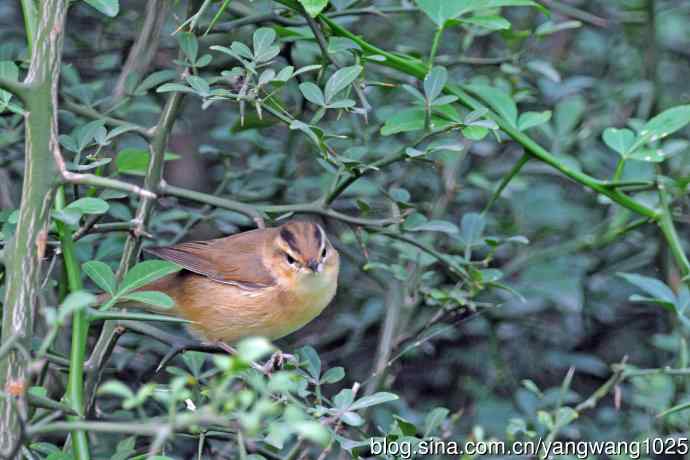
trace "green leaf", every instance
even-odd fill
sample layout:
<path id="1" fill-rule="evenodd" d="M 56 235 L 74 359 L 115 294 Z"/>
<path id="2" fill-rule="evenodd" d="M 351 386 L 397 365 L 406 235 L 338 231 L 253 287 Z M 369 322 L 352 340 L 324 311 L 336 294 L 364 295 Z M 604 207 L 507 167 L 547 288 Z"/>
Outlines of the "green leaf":
<path id="1" fill-rule="evenodd" d="M 330 102 L 336 95 L 352 83 L 359 75 L 362 71 L 363 67 L 359 65 L 355 65 L 353 66 L 343 67 L 334 73 L 327 82 L 324 90 L 326 102 Z"/>
<path id="2" fill-rule="evenodd" d="M 547 21 L 537 27 L 535 31 L 535 35 L 539 36 L 543 36 L 566 30 L 575 28 L 579 28 L 583 25 L 582 22 L 575 20 L 571 20 L 558 23 L 555 23 L 551 21 Z"/>
<path id="3" fill-rule="evenodd" d="M 88 261 L 82 265 L 82 269 L 87 276 L 100 288 L 107 293 L 113 295 L 116 289 L 116 281 L 114 273 L 106 263 L 93 260 L 95 261 Z"/>
<path id="4" fill-rule="evenodd" d="M 656 279 L 632 273 L 618 273 L 618 275 L 630 283 L 641 289 L 646 293 L 650 295 L 654 298 L 660 299 L 675 305 L 676 297 L 673 291 L 664 283 Z"/>
<path id="5" fill-rule="evenodd" d="M 390 198 L 395 201 L 402 204 L 407 203 L 411 200 L 411 196 L 408 190 L 404 188 L 396 187 L 392 187 L 389 191 Z"/>
<path id="6" fill-rule="evenodd" d="M 165 83 L 158 87 L 156 90 L 157 93 L 172 92 L 183 92 L 190 93 L 194 91 L 191 88 L 182 84 L 176 83 Z"/>
<path id="7" fill-rule="evenodd" d="M 82 152 L 94 138 L 97 132 L 104 127 L 104 122 L 101 120 L 96 120 L 80 126 L 74 130 L 73 137 L 76 142 L 77 152 Z"/>
<path id="8" fill-rule="evenodd" d="M 71 293 L 65 298 L 60 306 L 58 316 L 58 321 L 60 323 L 70 315 L 89 306 L 96 304 L 96 297 L 92 294 L 85 291 L 76 291 Z"/>
<path id="9" fill-rule="evenodd" d="M 503 17 L 493 15 L 495 16 L 474 16 L 466 18 L 461 19 L 461 22 L 470 24 L 486 28 L 490 30 L 506 30 L 511 28 L 511 23 Z"/>
<path id="10" fill-rule="evenodd" d="M 520 131 L 524 131 L 528 129 L 545 123 L 549 121 L 551 117 L 552 112 L 548 110 L 543 112 L 533 112 L 529 111 L 521 114 L 518 120 L 518 128 Z"/>
<path id="11" fill-rule="evenodd" d="M 80 213 L 81 214 L 103 214 L 109 210 L 109 204 L 105 201 L 99 198 L 85 197 L 86 198 L 81 198 L 68 204 L 65 209 L 68 210 L 72 210 Z"/>
<path id="12" fill-rule="evenodd" d="M 52 217 L 56 220 L 64 223 L 68 225 L 73 226 L 78 225 L 81 218 L 82 214 L 79 210 L 73 209 L 64 209 L 53 212 Z"/>
<path id="13" fill-rule="evenodd" d="M 254 32 L 253 37 L 253 48 L 255 56 L 261 55 L 267 52 L 275 40 L 276 38 L 276 32 L 272 28 L 266 27 L 261 27 Z"/>
<path id="14" fill-rule="evenodd" d="M 240 341 L 237 345 L 238 356 L 247 363 L 256 361 L 268 355 L 276 349 L 266 338 L 260 337 L 249 337 Z"/>
<path id="15" fill-rule="evenodd" d="M 441 220 L 431 220 L 421 224 L 408 229 L 408 230 L 413 232 L 426 231 L 441 232 L 449 234 L 457 234 L 459 231 L 458 227 L 453 223 Z"/>
<path id="16" fill-rule="evenodd" d="M 380 131 L 381 135 L 386 136 L 399 133 L 424 129 L 426 113 L 423 108 L 410 108 L 397 111 L 393 116 L 388 117 Z M 435 107 L 431 119 L 431 128 L 434 130 L 441 129 L 454 123 L 448 120 L 453 111 L 452 106 Z"/>
<path id="17" fill-rule="evenodd" d="M 348 38 L 335 36 L 330 38 L 327 49 L 328 54 L 333 54 L 350 50 L 357 50 L 361 51 L 361 47 L 355 42 Z"/>
<path id="18" fill-rule="evenodd" d="M 426 438 L 432 435 L 436 428 L 440 426 L 450 413 L 448 409 L 440 407 L 434 409 L 429 413 L 425 419 L 424 438 Z"/>
<path id="19" fill-rule="evenodd" d="M 173 273 L 180 271 L 182 267 L 171 262 L 160 260 L 148 260 L 137 264 L 127 272 L 118 290 L 118 295 L 123 295 Z"/>
<path id="20" fill-rule="evenodd" d="M 443 95 L 431 101 L 430 105 L 433 106 L 442 106 L 453 103 L 454 102 L 458 100 L 458 97 L 454 95 Z"/>
<path id="21" fill-rule="evenodd" d="M 140 148 L 125 148 L 117 154 L 115 164 L 119 173 L 134 175 L 144 175 L 148 167 L 150 155 L 148 151 Z M 167 161 L 178 159 L 178 155 L 172 153 L 166 152 L 164 159 Z"/>
<path id="22" fill-rule="evenodd" d="M 378 392 L 373 394 L 359 399 L 350 405 L 350 410 L 354 411 L 362 409 L 368 407 L 381 404 L 392 401 L 398 400 L 399 398 L 396 394 L 385 392 Z"/>
<path id="23" fill-rule="evenodd" d="M 686 126 L 690 121 L 690 105 L 684 105 L 671 108 L 654 117 L 645 124 L 640 131 L 640 137 L 644 142 L 651 141 L 655 141 L 663 138 L 673 133 Z"/>
<path id="24" fill-rule="evenodd" d="M 343 367 L 337 366 L 339 367 L 334 367 L 329 369 L 325 372 L 321 378 L 321 383 L 325 384 L 329 384 L 336 383 L 341 380 L 345 377 L 345 372 Z"/>
<path id="25" fill-rule="evenodd" d="M 465 86 L 468 90 L 474 93 L 482 99 L 503 118 L 513 126 L 516 126 L 518 113 L 516 104 L 510 95 L 498 88 L 483 84 L 474 84 Z"/>
<path id="26" fill-rule="evenodd" d="M 142 303 L 156 307 L 160 309 L 169 309 L 174 307 L 175 303 L 173 299 L 165 293 L 157 291 L 135 291 L 120 297 L 123 299 Z"/>
<path id="27" fill-rule="evenodd" d="M 629 154 L 628 157 L 630 159 L 647 162 L 657 163 L 665 161 L 669 156 L 665 154 L 664 150 L 660 148 L 647 147 L 643 147 L 637 149 Z"/>
<path id="28" fill-rule="evenodd" d="M 121 382 L 116 380 L 111 380 L 102 384 L 99 388 L 97 393 L 101 395 L 105 394 L 119 396 L 125 399 L 132 398 L 136 395 L 133 392 L 128 386 Z"/>
<path id="29" fill-rule="evenodd" d="M 332 102 L 326 106 L 327 108 L 336 109 L 340 109 L 351 108 L 355 106 L 356 104 L 355 100 L 349 99 L 343 99 L 336 101 Z"/>
<path id="30" fill-rule="evenodd" d="M 634 294 L 629 297 L 629 302 L 640 303 L 647 303 L 654 304 L 658 305 L 671 312 L 676 312 L 676 307 L 673 303 L 656 298 L 643 296 Z"/>
<path id="31" fill-rule="evenodd" d="M 119 0 L 85 0 L 85 2 L 103 14 L 109 17 L 115 17 L 119 12 Z"/>
<path id="32" fill-rule="evenodd" d="M 178 41 L 181 49 L 184 54 L 189 62 L 193 64 L 197 61 L 198 53 L 198 42 L 195 34 L 188 32 L 181 32 L 178 36 Z"/>
<path id="33" fill-rule="evenodd" d="M 539 5 L 530 0 L 415 0 L 420 9 L 426 13 L 439 28 L 443 27 L 448 20 L 454 19 L 462 15 L 473 11 L 491 9 L 506 6 L 532 6 L 539 7 Z"/>
<path id="34" fill-rule="evenodd" d="M 274 80 L 282 82 L 287 82 L 294 74 L 294 67 L 292 66 L 288 66 L 283 68 L 279 71 L 274 79 Z"/>
<path id="35" fill-rule="evenodd" d="M 304 7 L 305 11 L 313 18 L 317 16 L 325 9 L 329 2 L 328 0 L 298 0 L 300 4 Z"/>
<path id="36" fill-rule="evenodd" d="M 461 222 L 461 236 L 466 246 L 471 246 L 481 241 L 485 226 L 485 220 L 482 214 L 474 213 L 468 213 L 463 216 Z"/>
<path id="37" fill-rule="evenodd" d="M 300 91 L 307 100 L 319 106 L 323 106 L 326 104 L 323 93 L 317 85 L 312 82 L 304 82 L 299 85 Z"/>
<path id="38" fill-rule="evenodd" d="M 19 67 L 12 61 L 0 61 L 0 77 L 4 78 L 11 81 L 18 81 L 19 75 Z M 12 93 L 4 90 L 0 90 L 0 112 L 4 111 L 8 102 L 12 99 Z"/>
<path id="39" fill-rule="evenodd" d="M 316 380 L 318 380 L 321 372 L 321 361 L 316 351 L 310 346 L 306 346 L 301 348 L 297 352 L 300 358 L 300 362 L 304 362 L 306 365 L 306 369 L 310 376 Z"/>
<path id="40" fill-rule="evenodd" d="M 134 93 L 137 95 L 143 95 L 151 89 L 171 80 L 173 80 L 178 76 L 176 71 L 169 69 L 158 71 L 152 73 L 145 78 L 136 88 Z"/>
<path id="41" fill-rule="evenodd" d="M 346 387 L 336 394 L 333 399 L 334 406 L 339 409 L 342 410 L 349 408 L 352 403 L 354 399 L 354 394 L 352 390 Z"/>
<path id="42" fill-rule="evenodd" d="M 449 20 L 460 16 L 467 7 L 469 0 L 415 0 L 420 9 L 425 12 L 434 23 L 440 28 Z"/>
<path id="43" fill-rule="evenodd" d="M 424 79 L 423 85 L 425 94 L 427 101 L 434 101 L 441 93 L 447 81 L 447 71 L 444 67 L 436 66 L 431 69 Z"/>
<path id="44" fill-rule="evenodd" d="M 204 79 L 200 77 L 192 75 L 186 76 L 186 80 L 192 88 L 196 93 L 203 97 L 210 95 L 210 86 L 208 82 Z"/>
<path id="45" fill-rule="evenodd" d="M 383 126 L 380 131 L 382 136 L 386 136 L 399 133 L 423 129 L 425 121 L 425 112 L 423 109 L 414 108 L 410 109 L 405 109 L 397 112 L 392 116 L 387 118 Z"/>
<path id="46" fill-rule="evenodd" d="M 365 422 L 364 418 L 355 412 L 349 411 L 343 413 L 341 418 L 344 423 L 348 425 L 357 427 L 358 426 L 362 426 Z"/>
<path id="47" fill-rule="evenodd" d="M 461 129 L 462 133 L 464 137 L 470 140 L 477 141 L 484 139 L 489 132 L 487 128 L 479 126 L 466 126 Z"/>
<path id="48" fill-rule="evenodd" d="M 303 437 L 322 446 L 326 446 L 330 441 L 330 433 L 321 423 L 314 421 L 308 421 L 299 421 L 294 423 L 294 430 Z"/>
<path id="49" fill-rule="evenodd" d="M 635 135 L 631 130 L 627 129 L 607 128 L 602 135 L 603 140 L 606 145 L 618 153 L 624 158 L 627 158 L 627 154 L 635 142 Z"/>

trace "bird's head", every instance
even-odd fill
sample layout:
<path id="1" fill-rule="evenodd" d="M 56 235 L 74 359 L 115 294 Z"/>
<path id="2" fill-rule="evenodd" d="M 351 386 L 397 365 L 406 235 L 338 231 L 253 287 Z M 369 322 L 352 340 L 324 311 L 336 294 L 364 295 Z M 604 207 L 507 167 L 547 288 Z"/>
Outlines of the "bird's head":
<path id="1" fill-rule="evenodd" d="M 278 226 L 271 253 L 272 263 L 270 264 L 274 272 L 283 278 L 292 279 L 313 278 L 331 271 L 338 266 L 338 254 L 328 239 L 324 230 L 320 225 L 310 222 L 291 222 Z"/>

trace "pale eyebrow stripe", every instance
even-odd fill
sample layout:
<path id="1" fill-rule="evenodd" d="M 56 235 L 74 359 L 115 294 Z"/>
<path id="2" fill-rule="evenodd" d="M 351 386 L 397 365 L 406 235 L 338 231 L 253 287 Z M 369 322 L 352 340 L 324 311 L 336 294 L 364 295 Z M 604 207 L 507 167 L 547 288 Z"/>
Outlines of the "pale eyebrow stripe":
<path id="1" fill-rule="evenodd" d="M 326 237 L 325 232 L 322 227 L 318 224 L 316 224 L 317 227 L 320 234 L 320 238 L 321 242 L 319 252 L 320 255 L 326 245 Z"/>

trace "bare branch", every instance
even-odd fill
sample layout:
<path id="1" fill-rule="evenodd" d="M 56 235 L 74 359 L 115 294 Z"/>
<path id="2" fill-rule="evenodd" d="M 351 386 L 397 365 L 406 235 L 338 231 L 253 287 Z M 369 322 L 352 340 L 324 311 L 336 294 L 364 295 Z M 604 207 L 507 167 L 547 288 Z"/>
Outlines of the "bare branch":
<path id="1" fill-rule="evenodd" d="M 165 13 L 167 9 L 168 2 L 164 0 L 151 0 L 146 3 L 146 10 L 144 22 L 140 33 L 131 49 L 129 54 L 116 83 L 112 98 L 115 102 L 125 94 L 125 83 L 128 76 L 135 73 L 142 75 L 146 72 L 149 67 L 158 48 L 161 30 L 165 19 Z"/>

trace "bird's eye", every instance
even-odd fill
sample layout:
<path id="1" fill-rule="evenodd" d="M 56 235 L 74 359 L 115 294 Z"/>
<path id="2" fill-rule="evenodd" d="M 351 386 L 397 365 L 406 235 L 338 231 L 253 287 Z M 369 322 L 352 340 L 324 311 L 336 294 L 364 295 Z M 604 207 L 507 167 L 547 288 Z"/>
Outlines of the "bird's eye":
<path id="1" fill-rule="evenodd" d="M 285 256 L 286 260 L 290 265 L 294 265 L 296 261 L 291 255 L 286 253 Z"/>
<path id="2" fill-rule="evenodd" d="M 324 258 L 326 257 L 327 252 L 327 248 L 324 247 L 324 248 L 321 253 L 321 257 Z"/>

